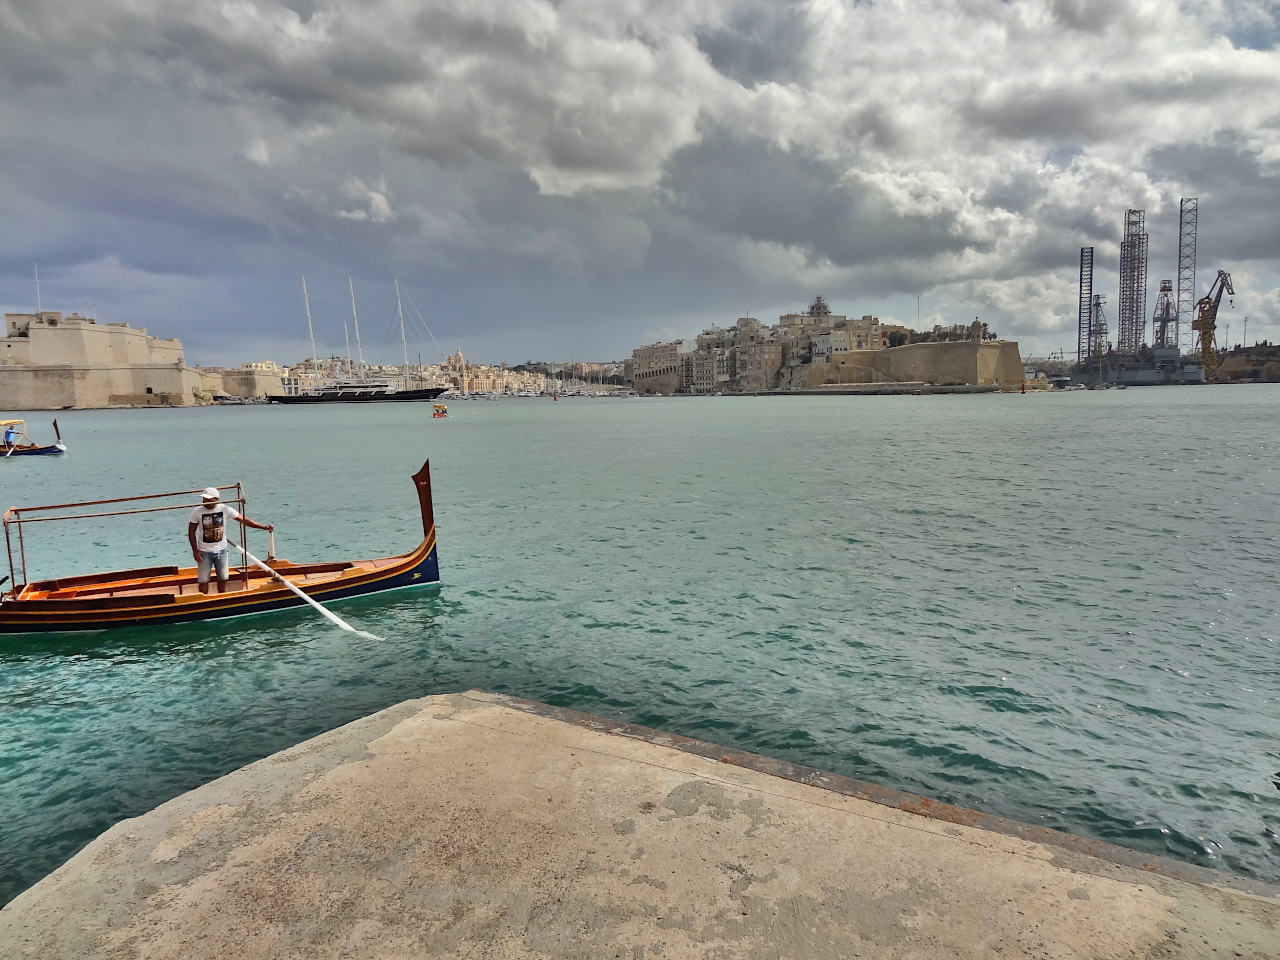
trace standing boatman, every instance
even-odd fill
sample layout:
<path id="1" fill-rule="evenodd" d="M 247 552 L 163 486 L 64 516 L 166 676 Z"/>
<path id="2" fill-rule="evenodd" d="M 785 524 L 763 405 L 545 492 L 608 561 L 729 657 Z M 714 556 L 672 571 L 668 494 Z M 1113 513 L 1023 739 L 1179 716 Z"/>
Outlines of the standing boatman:
<path id="1" fill-rule="evenodd" d="M 201 593 L 208 594 L 211 571 L 216 569 L 219 593 L 225 592 L 228 579 L 228 564 L 226 531 L 228 524 L 240 520 L 248 526 L 269 531 L 274 529 L 273 524 L 261 524 L 240 513 L 231 506 L 221 503 L 219 489 L 207 486 L 202 492 L 202 505 L 193 509 L 189 520 L 188 537 L 197 566 L 197 579 Z"/>

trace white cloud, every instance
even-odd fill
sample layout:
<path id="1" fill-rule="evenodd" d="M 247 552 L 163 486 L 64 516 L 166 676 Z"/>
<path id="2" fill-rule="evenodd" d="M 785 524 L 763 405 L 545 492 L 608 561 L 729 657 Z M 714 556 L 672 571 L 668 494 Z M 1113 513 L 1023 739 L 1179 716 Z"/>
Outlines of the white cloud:
<path id="1" fill-rule="evenodd" d="M 374 187 L 370 187 L 357 177 L 353 177 L 342 185 L 341 191 L 346 200 L 359 202 L 364 205 L 346 209 L 339 209 L 335 214 L 342 219 L 365 221 L 381 224 L 389 223 L 397 219 L 396 213 L 392 208 L 386 194 L 387 190 L 385 181 L 381 181 Z"/>
<path id="2" fill-rule="evenodd" d="M 271 167 L 271 154 L 267 142 L 261 137 L 255 137 L 244 150 L 244 157 L 251 162 L 262 167 Z"/>

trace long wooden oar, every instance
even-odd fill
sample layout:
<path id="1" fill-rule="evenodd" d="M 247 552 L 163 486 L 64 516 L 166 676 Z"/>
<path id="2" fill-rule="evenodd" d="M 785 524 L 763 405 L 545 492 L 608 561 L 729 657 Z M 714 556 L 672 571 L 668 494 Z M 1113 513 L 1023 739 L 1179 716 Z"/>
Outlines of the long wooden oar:
<path id="1" fill-rule="evenodd" d="M 314 608 L 332 623 L 342 629 L 372 639 L 382 639 L 364 631 L 359 630 L 353 627 L 344 620 L 304 593 L 301 589 L 251 553 L 241 545 L 227 538 L 250 561 L 265 571 L 298 596 L 305 602 Z"/>

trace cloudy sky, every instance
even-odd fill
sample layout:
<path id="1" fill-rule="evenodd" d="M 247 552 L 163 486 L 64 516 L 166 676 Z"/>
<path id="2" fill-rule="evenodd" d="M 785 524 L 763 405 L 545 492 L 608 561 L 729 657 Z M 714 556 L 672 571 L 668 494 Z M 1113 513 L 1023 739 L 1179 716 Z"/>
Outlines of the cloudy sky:
<path id="1" fill-rule="evenodd" d="M 688 335 L 748 313 L 770 323 L 822 293 L 836 311 L 914 325 L 983 319 L 1031 353 L 1074 347 L 1079 247 L 1093 245 L 1114 332 L 1119 248 L 1126 208 L 1145 209 L 1150 237 L 1149 311 L 1162 278 L 1175 276 L 1179 197 L 1199 197 L 1199 291 L 1221 267 L 1232 272 L 1238 296 L 1218 317 L 1233 339 L 1280 339 L 1280 8 L 1275 0 L 559 0 L 232 0 L 179 4 L 157 0 L 0 0 L 0 304 L 8 311 L 34 309 L 33 264 L 39 263 L 42 304 L 183 338 L 190 362 L 291 361 L 308 353 L 300 278 L 306 275 L 321 352 L 341 352 L 353 277 L 366 357 L 399 358 L 392 276 L 405 290 L 411 352 L 428 361 L 459 347 L 477 361 L 622 358 L 637 344 Z"/>

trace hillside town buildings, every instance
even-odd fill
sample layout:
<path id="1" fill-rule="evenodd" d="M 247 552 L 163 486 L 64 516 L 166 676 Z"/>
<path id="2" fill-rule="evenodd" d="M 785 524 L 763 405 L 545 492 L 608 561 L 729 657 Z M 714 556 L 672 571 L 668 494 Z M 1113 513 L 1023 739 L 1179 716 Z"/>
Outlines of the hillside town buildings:
<path id="1" fill-rule="evenodd" d="M 647 345 L 633 351 L 629 378 L 636 392 L 705 394 L 729 390 L 751 392 L 777 388 L 780 370 L 828 360 L 851 352 L 881 349 L 880 321 L 871 315 L 855 318 L 833 314 L 822 296 L 816 297 L 806 311 L 781 315 L 777 325 L 769 328 L 753 317 L 738 318 L 732 328 L 713 327 L 692 339 Z"/>
<path id="2" fill-rule="evenodd" d="M 549 380 L 544 374 L 512 369 L 505 365 L 478 364 L 467 361 L 460 350 L 438 365 L 409 365 L 407 369 L 408 387 L 413 388 L 440 386 L 458 394 L 487 393 L 510 394 L 542 393 L 550 390 Z M 366 364 L 362 371 L 347 358 L 331 357 L 319 362 L 318 367 L 309 359 L 300 362 L 283 373 L 283 393 L 294 394 L 336 380 L 356 381 L 361 380 L 386 382 L 398 386 L 405 382 L 405 367 Z"/>
<path id="3" fill-rule="evenodd" d="M 448 382 L 458 393 L 544 393 L 548 386 L 547 379 L 544 374 L 512 370 L 504 365 L 488 365 L 469 363 L 465 359 L 460 349 L 437 368 L 439 379 Z"/>
<path id="4" fill-rule="evenodd" d="M 739 317 L 731 328 L 713 327 L 689 339 L 650 344 L 635 349 L 626 365 L 626 378 L 636 392 L 646 394 L 696 394 L 812 389 L 835 385 L 914 382 L 925 383 L 1020 384 L 1022 371 L 1016 342 L 992 340 L 982 324 L 934 329 L 927 342 L 911 342 L 915 334 L 904 326 L 883 324 L 874 316 L 851 317 L 832 313 L 823 297 L 816 296 L 806 311 L 781 315 L 776 326 L 766 326 L 753 317 Z"/>
<path id="5" fill-rule="evenodd" d="M 338 382 L 381 382 L 410 388 L 440 386 L 456 394 L 608 393 L 620 379 L 642 394 L 692 394 L 814 389 L 850 384 L 917 383 L 1019 384 L 1023 373 L 1016 343 L 995 340 L 980 323 L 940 327 L 925 335 L 869 316 L 835 315 L 820 295 L 802 312 L 783 314 L 772 327 L 752 317 L 740 317 L 729 327 L 712 326 L 695 337 L 640 346 L 624 363 L 527 363 L 518 367 L 471 363 L 459 350 L 439 364 L 399 366 L 354 363 L 349 357 L 308 358 L 286 367 L 269 360 L 246 362 L 236 367 L 188 366 L 180 340 L 159 338 L 123 323 L 98 323 L 95 319 L 52 311 L 5 314 L 5 336 L 0 339 L 0 408 L 15 410 L 139 406 L 186 406 L 222 402 L 264 401 L 273 396 L 296 394 Z"/>

